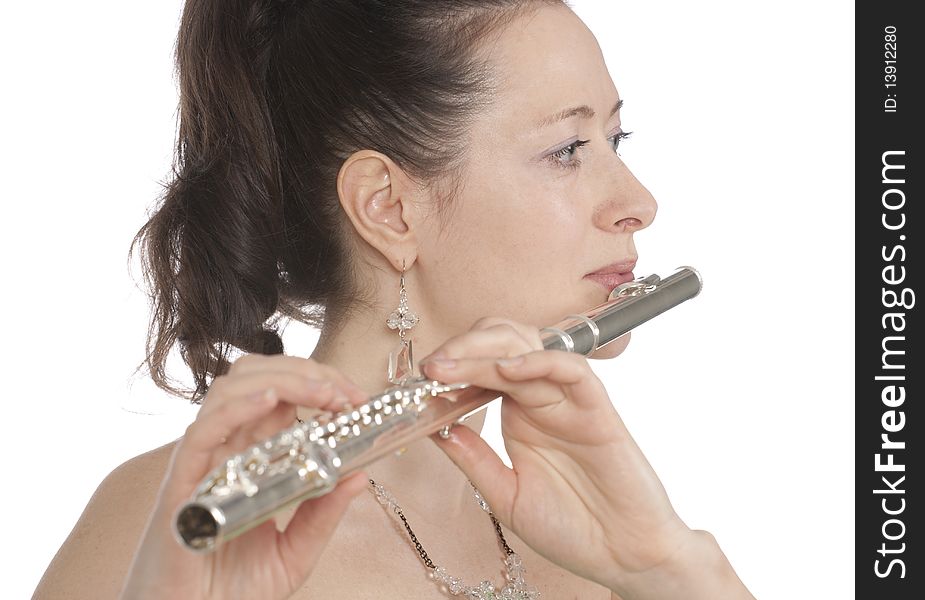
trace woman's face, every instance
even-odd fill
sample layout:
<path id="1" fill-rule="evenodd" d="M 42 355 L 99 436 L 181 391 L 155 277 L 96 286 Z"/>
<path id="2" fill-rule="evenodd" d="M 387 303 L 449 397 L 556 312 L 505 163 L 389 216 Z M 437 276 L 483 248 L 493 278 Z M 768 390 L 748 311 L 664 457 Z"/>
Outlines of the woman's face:
<path id="1" fill-rule="evenodd" d="M 415 283 L 422 288 L 414 301 L 427 304 L 425 313 L 434 315 L 453 332 L 467 330 L 480 316 L 502 316 L 541 327 L 552 324 L 567 314 L 582 311 L 607 300 L 609 289 L 585 275 L 616 263 L 625 263 L 615 271 L 631 271 L 637 255 L 632 234 L 652 223 L 657 203 L 616 154 L 621 131 L 618 94 L 594 35 L 569 8 L 546 7 L 513 23 L 488 50 L 500 76 L 499 93 L 490 109 L 480 114 L 472 132 L 469 160 L 460 192 L 441 232 L 438 218 L 429 219 L 421 239 Z"/>

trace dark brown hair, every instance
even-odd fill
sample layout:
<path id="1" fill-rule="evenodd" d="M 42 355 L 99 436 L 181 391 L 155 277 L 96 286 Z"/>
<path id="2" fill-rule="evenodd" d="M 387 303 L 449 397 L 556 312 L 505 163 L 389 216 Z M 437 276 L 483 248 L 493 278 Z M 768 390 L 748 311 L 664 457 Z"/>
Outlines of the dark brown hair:
<path id="1" fill-rule="evenodd" d="M 357 308 L 371 303 L 356 279 L 344 214 L 337 197 L 336 178 L 343 161 L 361 148 L 386 154 L 417 183 L 453 182 L 435 210 L 444 219 L 466 157 L 468 124 L 491 99 L 495 84 L 489 63 L 478 56 L 477 48 L 511 21 L 541 4 L 563 4 L 562 0 L 186 0 L 174 53 L 179 87 L 178 132 L 172 171 L 155 211 L 133 239 L 128 256 L 140 242 L 143 272 L 152 305 L 145 361 L 155 383 L 168 392 L 201 401 L 212 378 L 227 372 L 232 347 L 248 353 L 277 354 L 284 350 L 276 324 L 282 315 L 316 327 L 335 328 Z M 182 389 L 166 372 L 167 355 L 178 341 L 183 360 L 192 371 L 195 389 Z"/>

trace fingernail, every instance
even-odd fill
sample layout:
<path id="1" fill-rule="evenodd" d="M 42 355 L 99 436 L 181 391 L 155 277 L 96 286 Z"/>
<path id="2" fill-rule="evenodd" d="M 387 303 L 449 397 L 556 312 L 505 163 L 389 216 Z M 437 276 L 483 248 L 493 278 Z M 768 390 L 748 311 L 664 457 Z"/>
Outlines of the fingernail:
<path id="1" fill-rule="evenodd" d="M 524 362 L 524 357 L 521 355 L 515 357 L 500 359 L 496 361 L 496 364 L 502 367 L 514 367 L 519 365 Z"/>
<path id="2" fill-rule="evenodd" d="M 255 402 L 260 404 L 273 402 L 277 400 L 277 394 L 274 387 L 273 389 L 272 387 L 267 389 L 261 393 L 256 394 L 253 398 Z"/>

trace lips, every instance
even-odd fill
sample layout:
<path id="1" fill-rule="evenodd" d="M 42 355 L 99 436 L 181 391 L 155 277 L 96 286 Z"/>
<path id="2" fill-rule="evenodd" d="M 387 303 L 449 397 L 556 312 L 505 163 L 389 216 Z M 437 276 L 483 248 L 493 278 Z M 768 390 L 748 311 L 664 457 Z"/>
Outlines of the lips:
<path id="1" fill-rule="evenodd" d="M 635 267 L 637 261 L 636 257 L 615 262 L 600 268 L 588 274 L 589 275 L 624 273 L 631 272 Z"/>
<path id="2" fill-rule="evenodd" d="M 636 264 L 636 259 L 633 258 L 612 263 L 584 276 L 584 278 L 594 281 L 609 291 L 622 284 L 633 280 L 635 277 L 632 271 Z"/>
<path id="3" fill-rule="evenodd" d="M 606 290 L 611 291 L 619 285 L 636 279 L 632 271 L 624 273 L 599 273 L 586 275 L 585 278 L 593 281 L 603 286 Z"/>

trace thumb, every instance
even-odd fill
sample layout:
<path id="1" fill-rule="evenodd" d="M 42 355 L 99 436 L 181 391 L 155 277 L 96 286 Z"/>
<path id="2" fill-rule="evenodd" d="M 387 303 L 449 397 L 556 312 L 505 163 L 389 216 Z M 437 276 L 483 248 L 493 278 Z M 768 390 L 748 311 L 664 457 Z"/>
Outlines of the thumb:
<path id="1" fill-rule="evenodd" d="M 514 498 L 516 494 L 517 478 L 515 472 L 506 466 L 498 455 L 484 439 L 467 426 L 458 425 L 450 429 L 450 434 L 447 439 L 441 438 L 437 433 L 430 437 L 444 453 L 453 461 L 475 486 L 490 506 L 492 511 L 498 519 L 507 524 L 511 522 L 510 518 Z"/>

